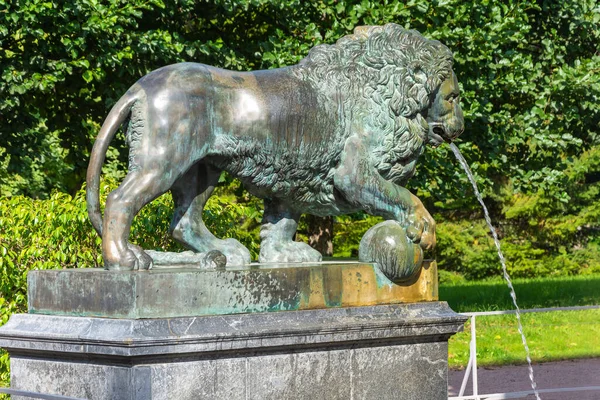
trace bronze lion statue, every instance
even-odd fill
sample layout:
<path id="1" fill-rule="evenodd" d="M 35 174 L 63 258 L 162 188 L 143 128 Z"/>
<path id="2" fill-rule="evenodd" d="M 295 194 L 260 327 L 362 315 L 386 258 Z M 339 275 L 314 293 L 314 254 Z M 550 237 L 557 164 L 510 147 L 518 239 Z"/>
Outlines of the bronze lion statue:
<path id="1" fill-rule="evenodd" d="M 153 71 L 136 82 L 111 110 L 102 127 L 93 148 L 87 175 L 88 210 L 93 226 L 102 237 L 102 251 L 106 270 L 148 269 L 153 260 L 141 249 L 128 241 L 132 220 L 142 207 L 170 189 L 176 206 L 171 227 L 173 237 L 195 252 L 219 251 L 226 256 L 228 265 L 250 263 L 250 252 L 235 239 L 217 239 L 205 226 L 201 213 L 223 170 L 240 179 L 250 193 L 264 199 L 264 216 L 261 231 L 260 262 L 297 262 L 320 261 L 321 255 L 306 244 L 293 241 L 301 213 L 325 216 L 363 211 L 395 221 L 404 229 L 409 242 L 428 250 L 435 245 L 435 223 L 419 199 L 402 186 L 414 173 L 416 163 L 426 144 L 436 145 L 455 139 L 463 130 L 464 125 L 451 52 L 442 44 L 394 24 L 382 26 L 363 26 L 331 45 L 318 45 L 297 65 L 278 69 L 247 72 L 235 72 L 195 63 L 175 64 Z M 130 148 L 128 173 L 118 188 L 108 195 L 103 218 L 98 204 L 100 173 L 108 145 L 121 125 L 126 123 L 126 138 Z"/>

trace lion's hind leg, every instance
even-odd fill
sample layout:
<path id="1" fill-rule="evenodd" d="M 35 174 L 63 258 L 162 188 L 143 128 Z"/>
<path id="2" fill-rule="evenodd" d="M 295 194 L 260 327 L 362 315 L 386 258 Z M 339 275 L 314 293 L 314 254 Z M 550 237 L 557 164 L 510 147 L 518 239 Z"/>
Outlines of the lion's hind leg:
<path id="1" fill-rule="evenodd" d="M 161 170 L 145 171 L 137 168 L 137 170 L 129 172 L 119 187 L 110 193 L 107 198 L 103 222 L 102 251 L 106 269 L 113 270 L 124 270 L 149 269 L 152 264 L 151 258 L 139 247 L 128 242 L 132 222 L 135 215 L 147 204 L 166 191 L 173 183 L 166 177 L 170 175 Z"/>
<path id="2" fill-rule="evenodd" d="M 238 241 L 232 238 L 222 240 L 217 238 L 209 231 L 204 222 L 202 216 L 205 205 L 212 193 L 218 181 L 221 171 L 200 161 L 189 169 L 187 173 L 177 180 L 171 189 L 175 203 L 175 210 L 171 227 L 173 237 L 185 246 L 197 252 L 206 252 L 214 250 L 218 250 L 226 256 L 228 266 L 249 264 L 252 259 L 249 250 Z"/>
<path id="3" fill-rule="evenodd" d="M 300 215 L 289 210 L 275 200 L 269 201 L 265 200 L 263 223 L 260 234 L 261 240 L 261 245 L 259 258 L 259 262 L 263 263 L 274 262 L 294 263 L 301 262 L 320 262 L 322 259 L 322 255 L 306 243 L 294 241 L 294 236 L 296 232 Z"/>

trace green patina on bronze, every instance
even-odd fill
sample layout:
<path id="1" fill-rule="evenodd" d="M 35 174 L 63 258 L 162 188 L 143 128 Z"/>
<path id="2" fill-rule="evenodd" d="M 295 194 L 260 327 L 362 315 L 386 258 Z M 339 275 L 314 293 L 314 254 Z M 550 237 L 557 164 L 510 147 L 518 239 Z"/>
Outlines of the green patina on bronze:
<path id="1" fill-rule="evenodd" d="M 159 263 L 160 254 L 149 255 L 128 240 L 132 220 L 143 206 L 166 191 L 171 191 L 176 205 L 172 225 L 173 237 L 195 252 L 216 252 L 198 261 L 216 267 L 246 265 L 251 261 L 249 251 L 234 239 L 218 240 L 203 224 L 202 211 L 223 170 L 240 179 L 251 193 L 264 199 L 264 213 L 259 262 L 319 262 L 322 256 L 306 244 L 293 241 L 301 213 L 323 216 L 364 211 L 398 223 L 402 241 L 426 250 L 435 246 L 435 222 L 417 197 L 404 188 L 427 144 L 436 145 L 456 138 L 464 128 L 457 81 L 452 69 L 452 54 L 443 44 L 393 24 L 355 28 L 354 34 L 343 37 L 333 45 L 317 45 L 299 65 L 265 71 L 237 72 L 194 63 L 182 63 L 161 68 L 141 78 L 117 103 L 107 117 L 92 151 L 87 178 L 88 211 L 94 227 L 102 237 L 102 248 L 105 268 L 111 270 L 149 269 L 155 259 Z M 127 140 L 130 147 L 128 174 L 120 186 L 108 196 L 103 218 L 98 198 L 99 178 L 108 145 L 122 124 L 127 126 Z M 420 258 L 409 252 L 389 251 L 380 246 L 361 255 L 362 261 L 377 261 L 390 279 L 401 281 L 410 278 L 419 268 Z M 338 288 L 327 288 L 332 305 L 339 302 Z M 400 260 L 399 264 L 415 263 L 415 268 L 386 265 L 387 260 Z"/>
<path id="2" fill-rule="evenodd" d="M 29 313 L 116 318 L 163 318 L 281 311 L 361 306 L 437 300 L 437 277 L 434 266 L 427 262 L 417 281 L 409 285 L 398 285 L 389 280 L 372 264 L 356 263 L 300 265 L 284 267 L 266 266 L 224 271 L 206 271 L 171 268 L 154 269 L 146 272 L 122 271 L 109 272 L 101 269 L 78 269 L 31 271 L 28 277 Z"/>
<path id="3" fill-rule="evenodd" d="M 324 288 L 324 302 L 329 307 L 339 307 L 342 303 L 342 293 L 343 287 L 341 278 L 343 269 L 341 265 L 330 265 L 322 270 L 323 278 L 322 277 Z"/>

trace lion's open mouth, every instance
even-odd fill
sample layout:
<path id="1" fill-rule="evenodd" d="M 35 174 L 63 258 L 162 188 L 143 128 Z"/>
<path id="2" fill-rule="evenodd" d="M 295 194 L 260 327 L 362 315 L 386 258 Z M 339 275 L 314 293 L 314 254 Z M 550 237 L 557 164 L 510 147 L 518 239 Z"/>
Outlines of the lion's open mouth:
<path id="1" fill-rule="evenodd" d="M 441 124 L 430 124 L 429 137 L 429 142 L 432 146 L 436 147 L 446 141 L 444 138 L 445 136 L 445 131 Z"/>

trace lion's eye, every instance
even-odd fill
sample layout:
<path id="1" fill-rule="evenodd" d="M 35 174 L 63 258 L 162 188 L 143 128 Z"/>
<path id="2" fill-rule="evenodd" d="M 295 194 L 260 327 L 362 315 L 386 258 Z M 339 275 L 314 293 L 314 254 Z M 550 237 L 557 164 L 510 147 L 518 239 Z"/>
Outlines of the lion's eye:
<path id="1" fill-rule="evenodd" d="M 448 96 L 446 100 L 450 102 L 454 102 L 458 97 L 458 94 L 453 93 Z"/>

